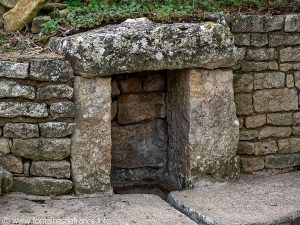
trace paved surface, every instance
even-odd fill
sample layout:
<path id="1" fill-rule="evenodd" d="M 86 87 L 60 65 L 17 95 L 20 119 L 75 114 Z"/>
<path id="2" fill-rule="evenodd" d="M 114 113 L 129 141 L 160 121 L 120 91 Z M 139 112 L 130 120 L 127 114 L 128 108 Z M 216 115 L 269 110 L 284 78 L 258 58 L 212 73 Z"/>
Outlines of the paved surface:
<path id="1" fill-rule="evenodd" d="M 105 196 L 94 198 L 89 198 L 57 200 L 40 200 L 43 198 L 34 198 L 31 200 L 7 196 L 0 198 L 0 225 L 20 224 L 81 224 L 88 225 L 92 224 L 103 225 L 197 225 L 194 222 L 170 206 L 159 197 L 152 195 L 139 195 L 115 195 L 111 197 Z M 48 221 L 39 220 L 48 218 Z M 62 217 L 65 220 L 57 220 Z M 13 221 L 19 219 L 24 221 Z M 67 221 L 68 217 L 71 220 Z M 77 218 L 77 223 L 75 221 Z"/>
<path id="2" fill-rule="evenodd" d="M 172 192 L 168 197 L 168 201 L 174 206 L 187 215 L 199 224 L 238 225 L 248 225 L 252 224 L 259 225 L 265 224 L 266 225 L 286 225 L 291 224 L 296 225 L 300 225 L 300 171 L 292 173 L 279 175 L 275 176 L 254 178 L 252 177 L 244 177 L 240 180 L 236 182 L 218 183 L 213 183 L 207 180 L 198 183 L 195 189 L 179 192 Z"/>

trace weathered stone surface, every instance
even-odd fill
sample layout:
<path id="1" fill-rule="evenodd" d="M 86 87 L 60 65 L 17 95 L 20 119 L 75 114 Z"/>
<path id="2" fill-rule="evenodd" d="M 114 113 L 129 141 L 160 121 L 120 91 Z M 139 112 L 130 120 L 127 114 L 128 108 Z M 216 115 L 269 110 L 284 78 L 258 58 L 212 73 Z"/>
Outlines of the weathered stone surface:
<path id="1" fill-rule="evenodd" d="M 293 75 L 289 74 L 287 75 L 286 76 L 286 86 L 290 88 L 294 87 L 295 84 Z"/>
<path id="2" fill-rule="evenodd" d="M 289 89 L 285 88 L 284 89 L 262 90 L 256 91 L 253 96 L 254 103 L 254 107 L 257 112 L 270 112 L 283 111 L 298 110 L 298 98 L 297 91 L 293 89 Z"/>
<path id="3" fill-rule="evenodd" d="M 74 77 L 71 65 L 70 65 L 69 61 L 58 60 L 52 59 L 37 59 L 31 61 L 30 72 L 30 73 L 29 77 L 32 79 L 42 81 L 50 81 L 55 82 L 59 81 L 63 82 L 68 81 L 73 79 Z"/>
<path id="4" fill-rule="evenodd" d="M 239 141 L 237 154 L 240 154 L 238 155 L 242 154 L 253 155 L 254 153 L 255 143 L 253 142 L 243 141 Z"/>
<path id="5" fill-rule="evenodd" d="M 293 65 L 293 69 L 296 70 L 300 70 L 300 63 L 294 63 Z"/>
<path id="6" fill-rule="evenodd" d="M 39 124 L 40 132 L 42 137 L 56 138 L 69 136 L 70 135 L 74 133 L 76 125 L 75 123 L 59 122 L 49 122 L 45 123 L 41 123 Z"/>
<path id="7" fill-rule="evenodd" d="M 50 113 L 54 119 L 59 118 L 74 118 L 75 116 L 75 105 L 74 103 L 69 101 L 64 101 L 66 102 L 60 102 L 54 103 L 50 105 Z"/>
<path id="8" fill-rule="evenodd" d="M 300 90 L 300 80 L 297 80 L 295 83 L 295 87 L 299 90 Z"/>
<path id="9" fill-rule="evenodd" d="M 300 47 L 286 47 L 288 48 L 281 49 L 280 52 L 280 61 L 283 62 L 287 62 L 300 61 Z"/>
<path id="10" fill-rule="evenodd" d="M 0 81 L 0 98 L 15 97 L 21 97 L 29 99 L 34 99 L 35 97 L 35 88 L 31 86 L 21 84 L 15 81 Z"/>
<path id="11" fill-rule="evenodd" d="M 300 15 L 296 14 L 292 15 L 286 15 L 284 30 L 286 32 L 300 32 Z"/>
<path id="12" fill-rule="evenodd" d="M 13 145 L 11 151 L 14 155 L 35 160 L 61 160 L 70 156 L 70 151 L 71 143 L 70 139 L 54 139 L 40 138 L 37 138 L 33 139 L 29 139 L 25 140 L 17 139 L 13 139 Z"/>
<path id="13" fill-rule="evenodd" d="M 251 140 L 257 138 L 258 134 L 258 131 L 254 129 L 250 129 L 252 130 L 240 130 L 239 135 L 239 139 L 242 140 Z"/>
<path id="14" fill-rule="evenodd" d="M 8 192 L 12 189 L 13 185 L 13 175 L 9 172 L 0 166 L 0 194 L 1 196 L 1 192 Z"/>
<path id="15" fill-rule="evenodd" d="M 66 161 L 33 161 L 30 168 L 30 174 L 35 176 L 44 177 L 64 178 L 70 178 L 70 166 L 71 168 L 70 162 Z"/>
<path id="16" fill-rule="evenodd" d="M 72 99 L 73 97 L 73 92 L 74 92 L 72 87 L 66 84 L 59 84 L 57 85 L 49 85 L 41 87 L 37 89 L 37 98 L 39 99 L 43 99 L 60 98 L 65 98 Z"/>
<path id="17" fill-rule="evenodd" d="M 12 173 L 14 173 L 18 174 L 23 173 L 23 168 L 22 159 L 11 154 L 6 154 L 8 155 L 1 156 L 0 159 L 0 166 L 1 166 L 8 171 Z"/>
<path id="18" fill-rule="evenodd" d="M 268 65 L 268 69 L 273 70 L 278 70 L 279 67 L 277 62 L 273 61 L 274 62 L 269 62 Z"/>
<path id="19" fill-rule="evenodd" d="M 256 47 L 260 47 L 264 46 L 268 44 L 268 36 L 267 34 L 257 33 L 256 34 L 252 34 L 251 37 L 251 45 Z"/>
<path id="20" fill-rule="evenodd" d="M 290 35 L 292 34 L 271 34 L 269 37 L 269 45 L 272 47 L 282 46 L 286 46 L 299 45 L 300 43 L 300 35 L 298 34 Z"/>
<path id="21" fill-rule="evenodd" d="M 2 5 L 6 7 L 6 8 L 10 8 L 10 9 L 14 7 L 18 1 L 19 0 L 0 0 L 0 5 Z"/>
<path id="22" fill-rule="evenodd" d="M 294 73 L 294 77 L 295 81 L 296 81 L 300 80 L 300 71 L 295 71 Z"/>
<path id="23" fill-rule="evenodd" d="M 14 7 L 14 8 L 9 11 L 3 15 L 4 21 L 4 26 L 6 30 L 11 32 L 19 30 L 23 28 L 30 22 L 31 22 L 33 18 L 37 15 L 42 6 L 46 3 L 46 0 L 36 0 L 32 1 L 22 0 L 18 0 L 18 1 Z"/>
<path id="24" fill-rule="evenodd" d="M 241 62 L 241 67 L 242 71 L 248 72 L 253 71 L 262 71 L 267 69 L 268 67 L 268 62 L 262 62 L 248 61 L 245 61 Z"/>
<path id="25" fill-rule="evenodd" d="M 244 119 L 240 117 L 241 118 L 238 118 L 239 123 L 239 127 L 241 130 L 244 126 Z"/>
<path id="26" fill-rule="evenodd" d="M 0 117 L 6 117 L 10 118 L 20 116 L 24 116 L 36 118 L 40 118 L 47 117 L 48 115 L 47 105 L 43 103 L 25 102 L 0 102 Z"/>
<path id="27" fill-rule="evenodd" d="M 0 138 L 0 157 L 1 157 L 11 152 L 10 151 L 9 139 L 5 138 Z"/>
<path id="28" fill-rule="evenodd" d="M 268 32 L 272 31 L 281 30 L 284 24 L 284 16 L 274 16 L 254 15 L 243 15 L 237 14 L 232 20 L 232 24 L 231 28 L 233 32 Z"/>
<path id="29" fill-rule="evenodd" d="M 192 181 L 202 174 L 209 174 L 215 177 L 226 177 L 235 178 L 239 176 L 239 168 L 236 153 L 238 142 L 238 133 L 239 125 L 236 116 L 232 84 L 233 80 L 233 75 L 231 71 L 221 70 L 207 71 L 209 70 L 184 70 L 180 71 L 170 71 L 168 75 L 168 118 L 169 141 L 168 156 L 171 163 L 168 166 L 168 181 L 174 189 L 188 186 Z"/>
<path id="30" fill-rule="evenodd" d="M 19 138 L 23 139 L 37 137 L 39 136 L 39 129 L 37 124 L 21 123 L 7 123 L 3 128 L 3 133 L 5 137 L 14 138 Z"/>
<path id="31" fill-rule="evenodd" d="M 270 154 L 277 153 L 278 149 L 276 141 L 272 140 L 268 141 L 255 142 L 254 153 L 256 155 L 265 155 Z"/>
<path id="32" fill-rule="evenodd" d="M 279 153 L 285 154 L 289 153 L 293 153 L 300 152 L 300 138 L 290 138 L 288 139 L 284 139 L 278 140 Z"/>
<path id="33" fill-rule="evenodd" d="M 151 122 L 141 124 L 124 126 L 120 127 L 112 127 L 112 166 L 115 168 L 128 168 L 151 167 L 164 167 L 166 163 L 167 155 L 167 125 L 165 121 L 161 120 L 156 120 Z"/>
<path id="34" fill-rule="evenodd" d="M 31 28 L 31 32 L 35 34 L 40 33 L 42 29 L 42 25 L 47 22 L 51 20 L 51 17 L 49 16 L 39 16 L 35 17 L 32 21 Z"/>
<path id="35" fill-rule="evenodd" d="M 165 94 L 161 93 L 150 93 L 148 94 L 137 94 L 121 95 L 118 100 L 118 108 L 119 106 L 118 115 L 118 122 L 121 124 L 127 124 L 139 122 L 145 120 L 157 118 L 166 118 L 166 105 Z"/>
<path id="36" fill-rule="evenodd" d="M 112 86 L 111 89 L 112 89 L 111 94 L 112 98 L 116 97 L 116 96 L 120 95 L 120 89 L 119 88 L 116 80 L 113 80 L 111 86 Z"/>
<path id="37" fill-rule="evenodd" d="M 17 192 L 21 192 L 26 194 L 37 195 L 59 195 L 68 193 L 72 188 L 72 183 L 70 180 L 62 179 L 58 179 L 39 177 L 32 178 L 22 177 L 14 177 L 14 180 L 13 191 Z"/>
<path id="38" fill-rule="evenodd" d="M 234 34 L 234 41 L 235 45 L 242 46 L 250 46 L 250 35 L 248 34 Z"/>
<path id="39" fill-rule="evenodd" d="M 300 135 L 300 126 L 293 126 L 293 135 Z"/>
<path id="40" fill-rule="evenodd" d="M 23 163 L 23 174 L 28 177 L 30 176 L 30 170 L 31 162 L 29 161 L 25 161 L 27 162 Z"/>
<path id="41" fill-rule="evenodd" d="M 240 56 L 234 44 L 233 36 L 230 32 L 228 28 L 220 24 L 210 22 L 206 23 L 190 23 L 162 24 L 154 23 L 144 18 L 134 19 L 130 19 L 118 25 L 104 27 L 84 33 L 62 38 L 52 38 L 49 45 L 54 51 L 65 54 L 72 64 L 75 73 L 86 77 L 116 74 L 121 74 L 129 72 L 148 71 L 155 71 L 165 69 L 174 69 L 195 68 L 199 67 L 211 69 L 222 67 L 228 67 L 233 66 Z"/>
<path id="42" fill-rule="evenodd" d="M 284 168 L 298 166 L 300 165 L 300 153 L 293 153 L 295 154 L 281 155 L 271 155 L 266 157 L 266 168 Z"/>
<path id="43" fill-rule="evenodd" d="M 66 6 L 68 5 L 61 3 L 50 2 L 46 4 L 45 4 L 42 8 L 43 11 L 50 12 L 56 9 L 57 10 L 62 10 L 68 7 Z"/>
<path id="44" fill-rule="evenodd" d="M 266 72 L 264 73 L 256 73 L 254 76 L 254 89 L 256 90 L 260 89 L 277 88 L 284 87 L 285 85 L 285 74 L 281 72 Z"/>
<path id="45" fill-rule="evenodd" d="M 292 128 L 290 127 L 274 127 L 269 126 L 262 128 L 259 132 L 258 139 L 261 139 L 271 137 L 277 137 L 281 138 L 290 136 L 292 133 Z"/>
<path id="46" fill-rule="evenodd" d="M 111 78 L 102 78 L 86 79 L 82 77 L 76 76 L 75 81 L 75 86 L 76 116 L 76 127 L 75 132 L 72 138 L 72 155 L 71 160 L 73 179 L 76 193 L 93 193 L 102 192 L 110 189 L 111 154 Z"/>
<path id="47" fill-rule="evenodd" d="M 256 171 L 261 170 L 265 167 L 264 157 L 241 157 L 241 161 L 242 171 L 245 172 L 252 172 Z"/>
<path id="48" fill-rule="evenodd" d="M 293 69 L 293 64 L 291 63 L 281 63 L 280 66 L 280 70 L 284 72 L 285 72 L 289 71 Z"/>
<path id="49" fill-rule="evenodd" d="M 293 114 L 291 113 L 272 113 L 267 115 L 267 123 L 273 125 L 285 126 L 292 125 L 293 123 Z"/>
<path id="50" fill-rule="evenodd" d="M 162 91 L 166 89 L 166 85 L 167 81 L 166 80 L 166 76 L 163 74 L 157 73 L 159 74 L 153 73 L 144 80 L 143 85 L 143 90 L 147 92 L 158 91 Z"/>
<path id="51" fill-rule="evenodd" d="M 124 93 L 130 93 L 141 92 L 142 90 L 142 86 L 141 79 L 138 77 L 129 77 L 128 79 L 122 80 L 120 82 L 120 88 L 123 94 Z"/>
<path id="52" fill-rule="evenodd" d="M 29 64 L 27 63 L 18 63 L 6 61 L 0 61 L 0 77 L 13 78 L 24 79 L 28 77 L 28 72 Z"/>
<path id="53" fill-rule="evenodd" d="M 273 60 L 278 58 L 278 53 L 276 49 L 274 48 L 261 48 L 257 49 L 248 49 L 247 54 L 247 58 L 251 60 L 257 61 L 264 60 L 262 61 L 269 60 Z"/>
<path id="54" fill-rule="evenodd" d="M 256 128 L 262 126 L 267 123 L 266 115 L 256 115 L 254 116 L 246 117 L 245 122 L 246 129 L 247 128 Z"/>
<path id="55" fill-rule="evenodd" d="M 7 11 L 5 7 L 0 4 L 0 21 L 1 25 L 0 23 L 0 28 L 3 28 L 4 25 L 2 15 Z M 2 24 L 3 22 L 3 26 Z"/>
<path id="56" fill-rule="evenodd" d="M 295 114 L 294 112 L 293 119 L 293 124 L 295 125 L 299 125 L 300 123 L 300 112 L 296 112 Z"/>
<path id="57" fill-rule="evenodd" d="M 251 92 L 253 89 L 253 75 L 251 74 L 235 74 L 234 77 L 233 85 L 234 89 L 234 92 Z"/>
<path id="58" fill-rule="evenodd" d="M 111 120 L 114 120 L 117 114 L 118 110 L 118 102 L 117 101 L 113 101 L 112 103 L 111 110 Z"/>
<path id="59" fill-rule="evenodd" d="M 249 115 L 253 113 L 253 103 L 252 94 L 244 93 L 236 93 L 234 97 L 234 101 L 236 105 L 236 111 L 237 115 Z"/>

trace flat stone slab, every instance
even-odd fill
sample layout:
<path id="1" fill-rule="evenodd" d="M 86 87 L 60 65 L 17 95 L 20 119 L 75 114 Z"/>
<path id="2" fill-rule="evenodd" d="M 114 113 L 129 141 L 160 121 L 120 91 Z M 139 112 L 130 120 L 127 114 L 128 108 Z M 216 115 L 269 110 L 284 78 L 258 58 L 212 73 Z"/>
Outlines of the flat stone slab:
<path id="1" fill-rule="evenodd" d="M 135 225 L 133 224 L 144 225 L 197 225 L 193 221 L 173 208 L 160 198 L 153 195 L 146 195 L 138 194 L 136 195 L 124 195 L 104 196 L 92 198 L 54 199 L 43 200 L 44 198 L 31 197 L 31 199 L 25 198 L 5 196 L 0 198 L 0 225 L 14 224 L 79 224 L 89 225 L 93 224 L 102 225 Z M 52 223 L 46 223 L 39 219 L 50 219 Z M 23 222 L 12 221 L 15 219 L 24 219 Z M 66 221 L 53 220 L 55 219 L 65 219 Z M 66 219 L 71 219 L 67 222 Z M 79 220 L 76 223 L 75 219 Z M 27 223 L 24 220 L 28 220 Z"/>
<path id="2" fill-rule="evenodd" d="M 247 176 L 236 182 L 214 183 L 208 180 L 197 183 L 195 188 L 190 190 L 170 193 L 167 200 L 176 208 L 183 212 L 199 224 L 212 225 L 274 225 L 279 225 L 300 224 L 300 172 L 285 174 L 267 177 L 257 177 Z"/>

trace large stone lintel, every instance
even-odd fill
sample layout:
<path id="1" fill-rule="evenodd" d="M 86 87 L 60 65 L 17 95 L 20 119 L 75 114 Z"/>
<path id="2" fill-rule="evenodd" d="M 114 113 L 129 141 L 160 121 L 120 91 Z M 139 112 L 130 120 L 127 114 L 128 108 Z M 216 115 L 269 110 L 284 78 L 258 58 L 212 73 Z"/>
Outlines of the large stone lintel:
<path id="1" fill-rule="evenodd" d="M 154 23 L 144 18 L 128 20 L 118 25 L 109 26 L 63 38 L 52 38 L 49 44 L 50 48 L 55 51 L 64 54 L 70 61 L 74 70 L 75 74 L 86 77 L 103 76 L 133 72 L 146 71 L 153 71 L 165 69 L 206 68 L 211 69 L 223 67 L 229 67 L 235 64 L 239 57 L 237 49 L 234 45 L 233 37 L 228 27 L 218 23 L 209 22 L 197 23 L 186 23 L 164 24 Z"/>

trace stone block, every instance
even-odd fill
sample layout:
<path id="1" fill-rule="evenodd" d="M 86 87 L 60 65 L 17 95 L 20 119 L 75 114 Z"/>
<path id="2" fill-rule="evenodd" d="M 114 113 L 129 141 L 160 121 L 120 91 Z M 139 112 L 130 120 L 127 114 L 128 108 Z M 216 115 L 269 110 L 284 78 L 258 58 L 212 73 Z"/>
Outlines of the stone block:
<path id="1" fill-rule="evenodd" d="M 282 29 L 284 24 L 284 16 L 275 16 L 255 15 L 245 15 L 237 14 L 232 20 L 232 24 L 231 28 L 234 33 L 239 32 L 247 33 L 250 32 L 257 32 L 262 33 L 274 31 Z"/>
<path id="2" fill-rule="evenodd" d="M 24 177 L 14 177 L 14 180 L 13 191 L 18 192 L 19 192 L 31 195 L 38 195 L 43 196 L 54 195 L 68 194 L 71 190 L 73 186 L 71 181 L 70 180 L 62 179 L 57 179 L 41 177 L 30 178 Z"/>
<path id="3" fill-rule="evenodd" d="M 39 160 L 53 161 L 57 160 L 61 160 L 66 158 L 70 156 L 71 139 L 56 139 L 40 138 L 36 138 L 34 139 L 29 139 L 25 140 L 17 139 L 13 139 L 13 145 L 11 151 L 14 155 L 34 160 L 38 161 Z"/>
<path id="4" fill-rule="evenodd" d="M 42 137 L 54 138 L 65 137 L 73 134 L 74 133 L 76 124 L 75 123 L 59 122 L 49 122 L 45 123 L 39 123 L 40 133 Z"/>
<path id="5" fill-rule="evenodd" d="M 295 114 L 294 112 L 293 119 L 293 125 L 300 125 L 300 112 L 296 112 Z"/>
<path id="6" fill-rule="evenodd" d="M 288 74 L 287 76 L 286 74 L 286 85 L 289 89 L 290 88 L 294 87 L 295 84 L 293 75 L 292 74 Z"/>
<path id="7" fill-rule="evenodd" d="M 11 190 L 13 186 L 13 174 L 12 174 L 6 170 L 4 168 L 0 167 L 0 194 L 1 196 L 1 191 L 6 193 L 10 191 L 11 191 Z"/>
<path id="8" fill-rule="evenodd" d="M 300 32 L 300 15 L 298 14 L 293 14 L 289 15 L 286 15 L 285 22 L 284 31 L 287 32 Z"/>
<path id="9" fill-rule="evenodd" d="M 274 48 L 260 48 L 258 49 L 248 49 L 247 53 L 247 57 L 249 60 L 260 61 L 273 60 L 278 59 L 278 53 L 276 49 Z"/>
<path id="10" fill-rule="evenodd" d="M 117 114 L 118 110 L 118 102 L 117 101 L 113 101 L 112 103 L 111 110 L 111 120 L 114 120 Z"/>
<path id="11" fill-rule="evenodd" d="M 289 62 L 300 61 L 300 47 L 289 47 L 281 49 L 279 53 L 280 57 L 280 59 L 278 59 L 282 62 Z"/>
<path id="12" fill-rule="evenodd" d="M 119 108 L 117 117 L 120 124 L 127 124 L 134 123 L 146 120 L 158 118 L 166 118 L 166 97 L 164 93 L 149 93 L 147 94 L 137 94 L 121 95 L 118 99 L 118 106 Z"/>
<path id="13" fill-rule="evenodd" d="M 4 6 L 5 7 L 10 9 L 14 7 L 18 1 L 19 0 L 0 0 L 0 5 Z"/>
<path id="14" fill-rule="evenodd" d="M 253 89 L 253 75 L 251 74 L 235 74 L 234 77 L 233 85 L 235 94 L 236 93 L 239 92 L 251 92 Z"/>
<path id="15" fill-rule="evenodd" d="M 271 114 L 267 114 L 267 123 L 271 125 L 286 126 L 292 125 L 293 123 L 293 114 L 291 113 L 273 113 Z"/>
<path id="16" fill-rule="evenodd" d="M 64 82 L 69 81 L 74 79 L 74 77 L 72 69 L 70 62 L 61 60 L 49 59 L 35 59 L 37 60 L 32 60 L 30 66 L 30 73 L 29 75 L 30 79 L 41 81 L 60 82 Z"/>
<path id="17" fill-rule="evenodd" d="M 244 141 L 240 141 L 238 145 L 238 149 L 237 154 L 242 154 L 253 155 L 254 153 L 255 143 L 253 142 Z"/>
<path id="18" fill-rule="evenodd" d="M 290 127 L 276 127 L 269 126 L 262 128 L 259 132 L 258 139 L 262 139 L 272 137 L 276 137 L 280 138 L 289 137 L 292 133 L 292 128 Z"/>
<path id="19" fill-rule="evenodd" d="M 120 96 L 120 90 L 118 86 L 118 84 L 116 80 L 113 80 L 111 84 L 112 87 L 111 88 L 112 92 L 111 90 L 111 97 L 114 98 L 118 96 L 119 94 Z"/>
<path id="20" fill-rule="evenodd" d="M 25 102 L 0 102 L 0 117 L 12 118 L 14 117 L 21 116 L 25 116 L 35 118 L 43 118 L 48 116 L 48 112 L 47 105 L 43 103 Z"/>
<path id="21" fill-rule="evenodd" d="M 261 47 L 267 45 L 268 45 L 268 36 L 267 34 L 259 33 L 255 33 L 257 34 L 252 34 L 251 37 L 251 45 L 257 47 Z"/>
<path id="22" fill-rule="evenodd" d="M 112 127 L 112 166 L 115 168 L 129 168 L 152 167 L 165 167 L 166 163 L 167 155 L 167 125 L 165 121 L 161 120 L 156 120 L 147 123 L 117 127 Z"/>
<path id="23" fill-rule="evenodd" d="M 291 138 L 287 139 L 282 139 L 278 140 L 279 153 L 285 154 L 292 153 L 300 152 L 300 138 Z"/>
<path id="24" fill-rule="evenodd" d="M 3 80 L 1 81 L 0 82 L 0 98 L 7 98 L 11 97 L 12 98 L 19 97 L 29 99 L 34 99 L 35 97 L 35 88 L 31 86 L 21 84 L 15 81 L 11 81 Z"/>
<path id="25" fill-rule="evenodd" d="M 12 78 L 21 79 L 26 79 L 28 76 L 29 63 L 19 63 L 7 61 L 0 61 L 0 77 Z"/>
<path id="26" fill-rule="evenodd" d="M 123 94 L 124 93 L 132 93 L 141 92 L 142 90 L 142 82 L 141 77 L 130 77 L 127 79 L 121 80 L 120 83 L 120 88 Z"/>
<path id="27" fill-rule="evenodd" d="M 0 157 L 1 157 L 9 153 L 10 153 L 10 148 L 9 139 L 5 138 L 0 138 Z"/>
<path id="28" fill-rule="evenodd" d="M 241 67 L 242 71 L 246 72 L 257 71 L 262 71 L 268 69 L 268 62 L 262 62 L 248 61 L 244 61 L 242 62 L 241 63 Z"/>
<path id="29" fill-rule="evenodd" d="M 266 168 L 286 168 L 290 167 L 299 166 L 300 164 L 300 153 L 293 153 L 295 154 L 279 155 L 274 155 L 266 156 Z"/>
<path id="30" fill-rule="evenodd" d="M 282 46 L 286 46 L 299 45 L 300 43 L 300 35 L 298 34 L 290 35 L 292 34 L 270 34 L 269 39 L 269 46 L 273 47 Z"/>
<path id="31" fill-rule="evenodd" d="M 24 139 L 38 137 L 39 135 L 39 129 L 37 124 L 21 123 L 6 123 L 4 127 L 3 128 L 3 133 L 5 137 L 12 138 L 17 138 Z"/>
<path id="32" fill-rule="evenodd" d="M 241 130 L 244 126 L 244 119 L 242 118 L 238 118 L 239 123 L 239 127 Z"/>
<path id="33" fill-rule="evenodd" d="M 277 144 L 275 140 L 271 140 L 269 141 L 265 141 L 255 142 L 254 153 L 254 155 L 262 155 L 273 154 L 278 152 L 278 149 Z"/>
<path id="34" fill-rule="evenodd" d="M 300 80 L 300 71 L 295 71 L 294 73 L 294 77 L 295 81 L 296 81 Z"/>
<path id="35" fill-rule="evenodd" d="M 31 27 L 31 31 L 33 34 L 37 34 L 41 32 L 43 27 L 41 26 L 45 23 L 51 20 L 51 17 L 49 16 L 39 16 L 35 17 L 32 21 Z"/>
<path id="36" fill-rule="evenodd" d="M 74 86 L 76 103 L 76 127 L 74 135 L 72 137 L 72 155 L 71 159 L 72 171 L 72 177 L 75 187 L 75 193 L 98 193 L 110 190 L 111 156 L 111 78 L 97 78 L 87 79 L 82 77 L 76 76 Z"/>
<path id="37" fill-rule="evenodd" d="M 280 70 L 284 72 L 285 72 L 289 71 L 293 69 L 293 64 L 291 63 L 281 63 L 280 66 Z"/>
<path id="38" fill-rule="evenodd" d="M 234 34 L 234 41 L 235 45 L 242 46 L 250 46 L 250 34 L 249 34 L 237 33 L 239 34 Z"/>
<path id="39" fill-rule="evenodd" d="M 236 106 L 236 111 L 237 115 L 249 115 L 253 113 L 253 103 L 252 94 L 244 93 L 237 93 L 234 95 L 234 99 Z"/>
<path id="40" fill-rule="evenodd" d="M 251 130 L 240 130 L 239 135 L 239 140 L 250 140 L 254 139 L 258 137 L 258 131 L 254 129 L 249 129 Z"/>
<path id="41" fill-rule="evenodd" d="M 70 178 L 70 169 L 71 167 L 70 162 L 66 161 L 33 161 L 30 168 L 30 174 L 34 176 L 43 177 L 66 178 Z"/>
<path id="42" fill-rule="evenodd" d="M 73 88 L 70 86 L 66 84 L 59 84 L 55 85 L 49 85 L 37 88 L 37 98 L 40 99 L 46 99 L 59 98 L 57 99 L 63 98 L 72 99 L 73 97 Z"/>
<path id="43" fill-rule="evenodd" d="M 29 161 L 27 161 L 23 163 L 23 172 L 24 176 L 29 177 L 30 175 L 30 170 L 31 162 Z"/>
<path id="44" fill-rule="evenodd" d="M 300 80 L 297 80 L 295 83 L 295 87 L 299 90 L 300 90 Z"/>
<path id="45" fill-rule="evenodd" d="M 285 86 L 285 74 L 281 72 L 266 72 L 264 73 L 256 73 L 254 76 L 254 89 L 256 90 L 260 89 L 277 88 L 281 88 Z"/>
<path id="46" fill-rule="evenodd" d="M 254 106 L 255 110 L 260 113 L 265 112 L 272 112 L 283 111 L 298 110 L 298 95 L 296 90 L 292 89 L 285 88 L 283 89 L 261 90 L 255 92 L 253 96 Z"/>
<path id="47" fill-rule="evenodd" d="M 293 126 L 293 135 L 295 135 L 299 136 L 300 134 L 300 126 Z"/>
<path id="48" fill-rule="evenodd" d="M 155 73 L 151 74 L 144 80 L 143 85 L 143 90 L 147 92 L 162 91 L 166 90 L 166 87 L 167 83 L 165 74 L 158 73 Z"/>
<path id="49" fill-rule="evenodd" d="M 273 62 L 269 62 L 268 65 L 268 69 L 273 70 L 278 70 L 279 68 L 278 63 L 274 61 Z"/>
<path id="50" fill-rule="evenodd" d="M 300 63 L 294 63 L 293 65 L 293 69 L 296 70 L 300 70 Z"/>
<path id="51" fill-rule="evenodd" d="M 20 174 L 23 173 L 23 169 L 22 158 L 17 157 L 12 154 L 7 154 L 5 155 L 0 157 L 0 166 L 1 166 L 8 171 L 12 173 Z"/>
<path id="52" fill-rule="evenodd" d="M 252 172 L 264 169 L 265 165 L 265 158 L 263 157 L 241 157 L 241 167 L 243 172 Z"/>
<path id="53" fill-rule="evenodd" d="M 75 116 L 75 105 L 73 102 L 69 101 L 66 101 L 62 102 L 52 103 L 50 106 L 50 112 L 51 116 L 55 119 L 60 118 L 74 118 Z"/>
<path id="54" fill-rule="evenodd" d="M 263 126 L 267 122 L 266 115 L 253 115 L 255 116 L 246 117 L 245 122 L 246 129 L 247 128 L 255 128 Z"/>

